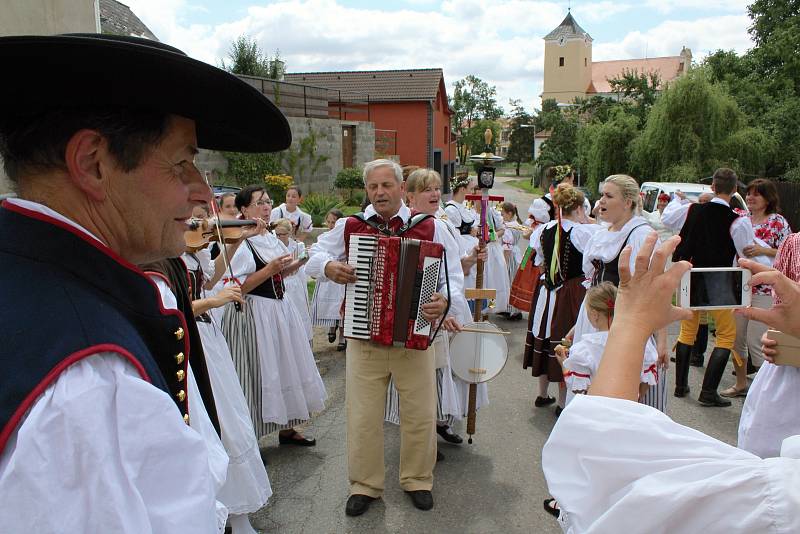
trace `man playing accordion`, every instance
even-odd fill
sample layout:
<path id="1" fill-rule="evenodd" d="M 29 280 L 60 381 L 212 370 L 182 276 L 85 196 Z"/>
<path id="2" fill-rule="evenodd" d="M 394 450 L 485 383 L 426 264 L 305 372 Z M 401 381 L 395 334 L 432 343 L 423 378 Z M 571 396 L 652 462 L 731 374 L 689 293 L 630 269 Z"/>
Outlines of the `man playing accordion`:
<path id="1" fill-rule="evenodd" d="M 374 500 L 381 497 L 384 487 L 384 463 L 383 422 L 386 391 L 389 379 L 393 377 L 400 396 L 401 416 L 401 442 L 400 483 L 418 509 L 429 510 L 434 505 L 431 492 L 436 455 L 436 394 L 434 353 L 431 345 L 425 350 L 409 349 L 396 344 L 387 346 L 360 339 L 350 339 L 347 345 L 346 389 L 348 470 L 351 494 L 346 506 L 346 514 L 353 516 L 363 514 Z M 341 284 L 356 283 L 355 267 L 335 259 L 348 255 L 350 234 L 382 234 L 442 243 L 433 218 L 415 216 L 403 202 L 404 186 L 401 167 L 391 160 L 379 159 L 366 164 L 364 170 L 365 189 L 371 203 L 361 215 L 339 219 L 332 230 L 322 235 L 311 249 L 311 258 L 307 266 L 307 274 L 322 280 L 328 279 Z M 432 323 L 443 316 L 447 308 L 447 300 L 441 293 L 446 283 L 445 270 L 441 268 L 436 292 L 428 303 L 422 305 L 420 311 L 424 318 Z"/>

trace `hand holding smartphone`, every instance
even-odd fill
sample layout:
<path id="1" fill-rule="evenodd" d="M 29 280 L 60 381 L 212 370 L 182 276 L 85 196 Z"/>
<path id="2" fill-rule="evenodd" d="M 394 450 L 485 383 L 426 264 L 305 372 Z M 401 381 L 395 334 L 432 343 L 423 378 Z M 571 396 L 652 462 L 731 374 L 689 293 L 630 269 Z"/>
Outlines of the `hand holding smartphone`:
<path id="1" fill-rule="evenodd" d="M 683 308 L 688 308 L 694 310 L 710 310 L 744 308 L 751 305 L 751 288 L 750 284 L 751 272 L 746 269 L 735 267 L 722 267 L 720 268 L 694 268 L 684 274 L 682 278 L 678 294 L 678 305 Z"/>

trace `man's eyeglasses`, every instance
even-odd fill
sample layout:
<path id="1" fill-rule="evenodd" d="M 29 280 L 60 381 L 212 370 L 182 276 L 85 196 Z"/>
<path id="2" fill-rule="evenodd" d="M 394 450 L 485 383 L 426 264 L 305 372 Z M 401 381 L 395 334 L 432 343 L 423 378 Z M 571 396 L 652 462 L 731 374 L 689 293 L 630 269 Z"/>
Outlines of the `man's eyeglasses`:
<path id="1" fill-rule="evenodd" d="M 269 206 L 273 205 L 273 201 L 271 200 L 258 200 L 253 203 L 253 205 L 258 206 L 262 206 L 269 205 Z"/>

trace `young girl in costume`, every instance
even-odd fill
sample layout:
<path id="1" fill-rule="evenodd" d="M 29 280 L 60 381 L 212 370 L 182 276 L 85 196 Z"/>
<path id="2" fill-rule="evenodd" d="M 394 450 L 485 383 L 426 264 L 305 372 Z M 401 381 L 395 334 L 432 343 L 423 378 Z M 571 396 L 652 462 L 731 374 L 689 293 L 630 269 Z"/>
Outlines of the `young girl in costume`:
<path id="1" fill-rule="evenodd" d="M 337 351 L 342 351 L 346 349 L 346 341 L 343 335 L 343 323 L 341 313 L 341 307 L 344 299 L 346 286 L 327 280 L 317 280 L 312 300 L 312 322 L 314 326 L 328 327 L 328 340 L 330 344 L 336 341 L 338 332 L 338 340 Z M 335 225 L 337 220 L 344 216 L 340 210 L 334 208 L 329 211 L 325 219 L 326 226 L 330 231 Z M 340 261 L 346 261 L 343 257 Z"/>
<path id="2" fill-rule="evenodd" d="M 309 307 L 307 283 L 308 278 L 305 273 L 304 265 L 308 258 L 304 243 L 298 241 L 291 237 L 293 229 L 292 222 L 285 218 L 274 220 L 274 234 L 285 247 L 287 252 L 298 265 L 294 273 L 286 275 L 283 279 L 286 290 L 286 297 L 296 308 L 302 320 L 309 343 L 313 342 L 313 330 Z"/>
<path id="3" fill-rule="evenodd" d="M 507 270 L 510 283 L 513 281 L 519 268 L 523 256 L 519 246 L 520 239 L 525 238 L 529 238 L 534 229 L 523 227 L 519 217 L 517 208 L 512 202 L 504 202 L 500 205 L 501 215 L 503 220 L 504 232 L 502 238 L 502 245 L 504 257 L 506 261 Z M 511 320 L 518 320 L 522 319 L 521 309 L 515 308 L 510 302 L 505 312 L 500 313 L 507 316 Z"/>
<path id="4" fill-rule="evenodd" d="M 583 335 L 580 341 L 571 346 L 559 345 L 555 349 L 557 357 L 562 364 L 567 390 L 567 404 L 578 394 L 586 394 L 593 378 L 597 373 L 607 340 L 610 327 L 613 320 L 617 290 L 615 286 L 609 282 L 604 282 L 587 290 L 585 304 L 588 320 L 597 331 Z M 647 392 L 649 387 L 657 383 L 657 353 L 652 345 L 648 345 L 645 351 L 640 386 L 640 400 Z"/>

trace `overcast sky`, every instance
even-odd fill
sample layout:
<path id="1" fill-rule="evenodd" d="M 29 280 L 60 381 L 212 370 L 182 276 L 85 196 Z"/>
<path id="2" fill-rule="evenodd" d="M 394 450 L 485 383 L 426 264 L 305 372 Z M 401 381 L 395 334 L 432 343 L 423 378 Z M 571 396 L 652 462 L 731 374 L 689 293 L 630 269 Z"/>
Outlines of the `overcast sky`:
<path id="1" fill-rule="evenodd" d="M 541 104 L 544 36 L 566 16 L 568 1 L 478 0 L 409 0 L 389 2 L 358 0 L 284 0 L 271 2 L 242 0 L 124 0 L 161 41 L 180 48 L 193 57 L 216 65 L 226 56 L 232 41 L 243 33 L 257 39 L 262 49 L 271 53 L 278 47 L 290 72 L 442 67 L 449 95 L 454 81 L 472 73 L 497 87 L 499 103 L 507 110 L 509 98 L 520 98 L 529 111 Z M 604 60 L 677 55 L 683 46 L 690 47 L 696 60 L 718 49 L 732 49 L 742 53 L 752 46 L 747 30 L 749 23 L 745 0 L 698 0 L 584 1 L 571 1 L 573 17 L 593 38 L 593 60 Z"/>

